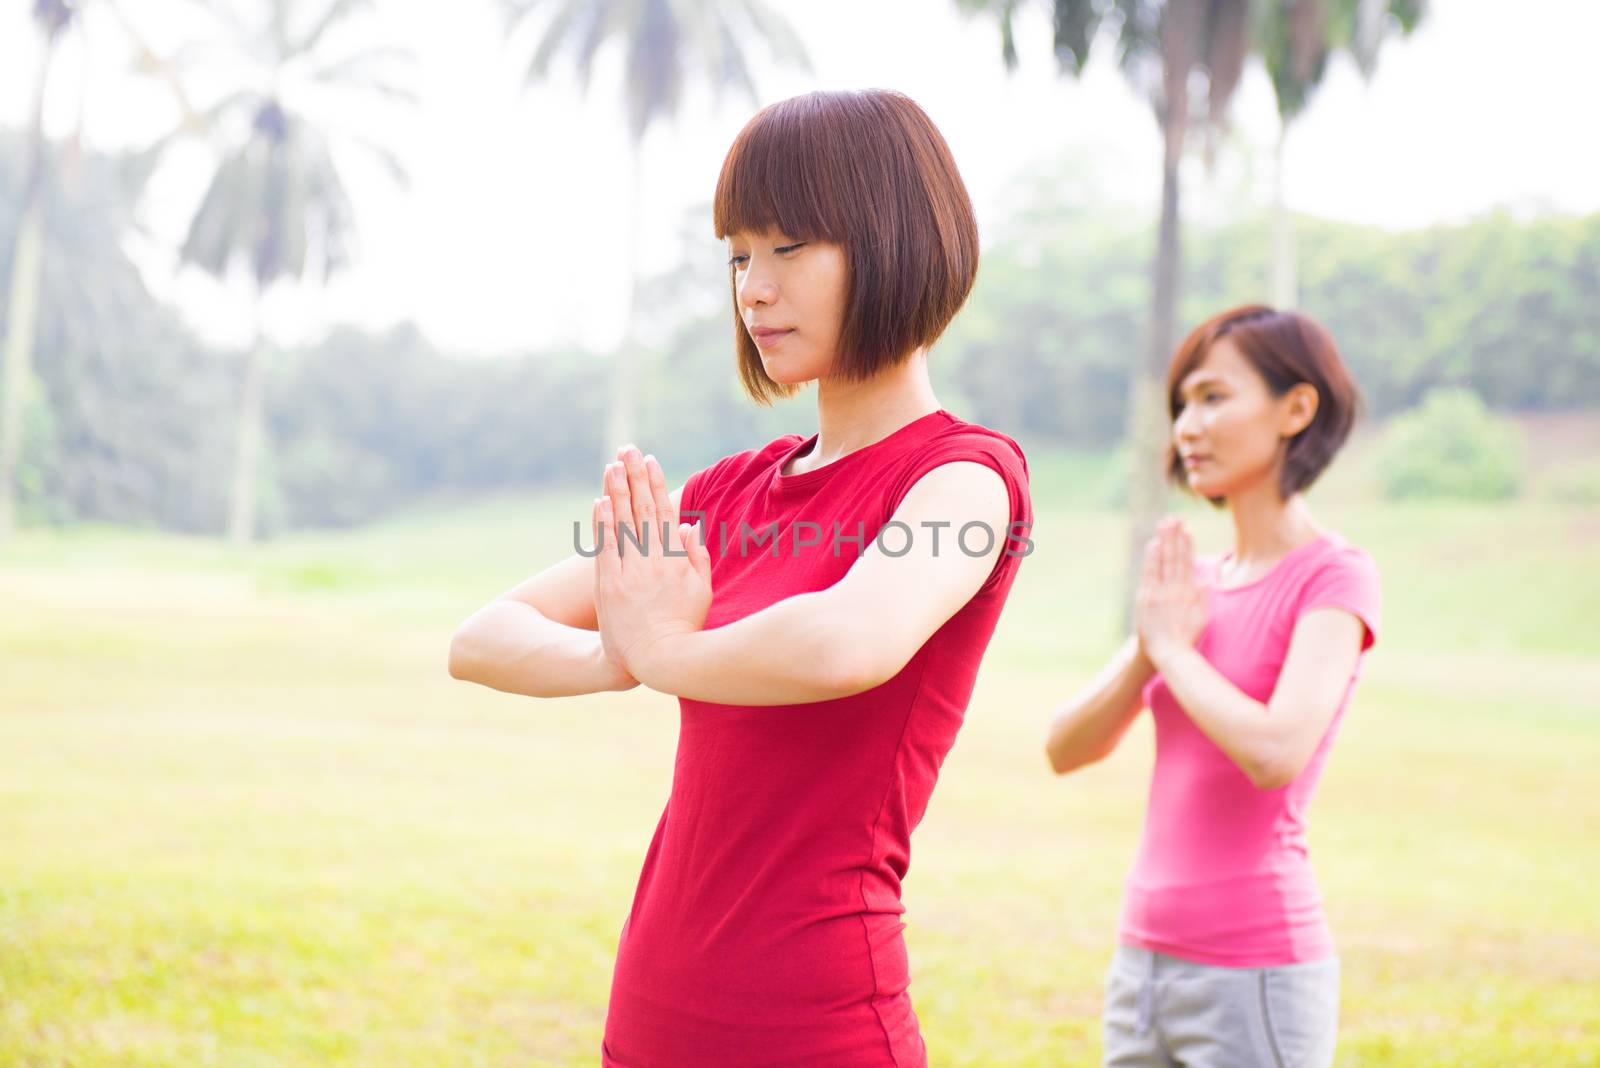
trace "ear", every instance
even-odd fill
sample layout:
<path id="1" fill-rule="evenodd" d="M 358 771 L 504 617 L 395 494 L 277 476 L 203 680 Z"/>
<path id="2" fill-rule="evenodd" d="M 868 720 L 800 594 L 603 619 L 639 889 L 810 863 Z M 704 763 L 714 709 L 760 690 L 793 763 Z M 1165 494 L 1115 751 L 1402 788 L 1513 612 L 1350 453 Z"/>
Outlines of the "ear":
<path id="1" fill-rule="evenodd" d="M 1291 387 L 1280 401 L 1280 434 L 1282 438 L 1290 439 L 1312 423 L 1319 407 L 1319 395 L 1315 386 L 1309 383 L 1301 382 Z"/>

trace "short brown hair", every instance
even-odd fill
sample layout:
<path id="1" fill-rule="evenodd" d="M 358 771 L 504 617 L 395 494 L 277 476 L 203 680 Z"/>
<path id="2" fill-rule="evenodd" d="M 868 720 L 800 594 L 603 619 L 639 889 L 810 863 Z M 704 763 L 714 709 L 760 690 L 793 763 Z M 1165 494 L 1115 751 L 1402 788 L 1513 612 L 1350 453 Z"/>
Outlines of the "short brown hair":
<path id="1" fill-rule="evenodd" d="M 752 118 L 736 138 L 719 173 L 713 208 L 715 234 L 720 240 L 735 232 L 775 229 L 798 240 L 826 240 L 842 247 L 850 270 L 836 369 L 847 379 L 863 380 L 936 340 L 963 304 L 975 281 L 979 255 L 978 233 L 970 198 L 943 137 L 923 110 L 904 94 L 883 90 L 813 92 L 769 105 Z M 730 266 L 739 371 L 747 392 L 760 403 L 795 394 L 799 386 L 778 383 L 766 374 L 757 349 L 743 325 Z"/>
<path id="2" fill-rule="evenodd" d="M 1212 346 L 1226 336 L 1262 377 L 1274 396 L 1281 397 L 1297 384 L 1310 383 L 1318 393 L 1318 408 L 1311 422 L 1290 439 L 1280 474 L 1279 491 L 1283 500 L 1312 486 L 1345 442 L 1363 403 L 1359 388 L 1345 366 L 1328 331 L 1309 316 L 1293 311 L 1279 311 L 1265 305 L 1242 305 L 1217 314 L 1196 327 L 1179 346 L 1168 368 L 1167 390 L 1170 418 L 1175 422 L 1182 407 L 1180 387 L 1185 378 L 1203 362 Z M 1167 471 L 1170 481 L 1187 488 L 1184 466 L 1169 437 L 1167 448 Z M 1222 505 L 1223 498 L 1209 498 L 1214 505 Z"/>

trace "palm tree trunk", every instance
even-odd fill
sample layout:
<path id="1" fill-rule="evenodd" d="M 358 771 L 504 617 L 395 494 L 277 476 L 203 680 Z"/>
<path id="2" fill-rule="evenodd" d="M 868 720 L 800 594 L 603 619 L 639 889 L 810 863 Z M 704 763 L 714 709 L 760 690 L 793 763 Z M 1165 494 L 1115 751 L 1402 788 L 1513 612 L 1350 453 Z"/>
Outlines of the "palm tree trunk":
<path id="1" fill-rule="evenodd" d="M 629 202 L 627 244 L 628 296 L 625 307 L 623 336 L 617 352 L 606 439 L 601 443 L 602 464 L 616 459 L 615 452 L 622 445 L 634 440 L 639 371 L 635 333 L 640 273 L 638 258 L 639 248 L 642 148 L 642 141 L 637 139 L 632 142 L 629 160 Z"/>
<path id="2" fill-rule="evenodd" d="M 1165 371 L 1174 346 L 1181 257 L 1179 226 L 1179 166 L 1182 138 L 1168 136 L 1164 155 L 1161 211 L 1156 252 L 1153 264 L 1152 308 L 1145 357 L 1130 384 L 1129 435 L 1133 459 L 1129 490 L 1130 524 L 1122 631 L 1126 633 L 1133 625 L 1133 601 L 1142 564 L 1144 546 L 1165 508 L 1168 493 L 1164 460 L 1168 435 L 1168 416 L 1165 393 Z"/>
<path id="3" fill-rule="evenodd" d="M 55 35 L 45 33 L 43 53 L 35 82 L 27 164 L 24 176 L 18 227 L 12 254 L 2 378 L 0 382 L 0 540 L 8 537 L 15 527 L 17 478 L 23 441 L 24 394 L 29 380 L 40 293 L 42 262 L 42 203 L 45 146 L 42 125 L 43 106 L 49 68 L 54 55 Z"/>
<path id="4" fill-rule="evenodd" d="M 1281 309 L 1293 309 L 1298 303 L 1295 238 L 1293 220 L 1287 209 L 1285 191 L 1285 145 L 1289 124 L 1282 123 L 1275 151 L 1275 169 L 1273 215 L 1272 272 L 1273 305 Z"/>
<path id="5" fill-rule="evenodd" d="M 31 356 L 40 292 L 42 230 L 39 201 L 36 196 L 28 206 L 20 223 L 13 256 L 5 343 L 3 384 L 0 388 L 0 505 L 0 540 L 8 537 L 15 529 L 17 479 L 23 442 L 22 429 L 25 395 L 30 378 Z"/>
<path id="6" fill-rule="evenodd" d="M 247 545 L 254 537 L 260 448 L 263 425 L 263 392 L 265 341 L 261 323 L 261 290 L 258 284 L 255 292 L 253 341 L 247 355 L 237 428 L 228 537 L 235 546 Z"/>

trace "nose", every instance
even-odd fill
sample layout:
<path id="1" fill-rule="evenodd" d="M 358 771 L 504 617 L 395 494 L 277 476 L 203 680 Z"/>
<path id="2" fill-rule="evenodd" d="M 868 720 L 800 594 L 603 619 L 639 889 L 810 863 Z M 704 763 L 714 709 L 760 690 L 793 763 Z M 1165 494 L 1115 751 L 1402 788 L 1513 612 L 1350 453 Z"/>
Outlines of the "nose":
<path id="1" fill-rule="evenodd" d="M 753 309 L 762 305 L 769 306 L 775 302 L 778 296 L 776 281 L 765 267 L 751 262 L 740 278 L 738 284 L 738 299 L 741 309 Z"/>
<path id="2" fill-rule="evenodd" d="M 1190 417 L 1195 405 L 1183 406 L 1173 424 L 1172 431 L 1173 439 L 1178 442 L 1191 442 L 1198 439 L 1198 419 Z"/>

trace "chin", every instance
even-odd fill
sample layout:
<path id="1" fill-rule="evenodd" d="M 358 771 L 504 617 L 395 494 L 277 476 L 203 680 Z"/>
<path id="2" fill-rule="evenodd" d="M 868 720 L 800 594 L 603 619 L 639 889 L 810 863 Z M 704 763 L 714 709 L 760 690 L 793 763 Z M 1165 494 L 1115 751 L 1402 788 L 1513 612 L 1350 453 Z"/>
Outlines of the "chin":
<path id="1" fill-rule="evenodd" d="M 763 364 L 765 374 L 775 382 L 787 386 L 800 386 L 818 379 L 821 375 L 813 369 L 779 361 L 770 361 Z"/>

